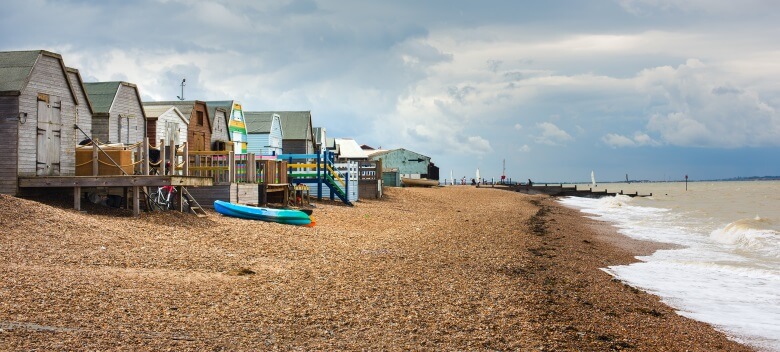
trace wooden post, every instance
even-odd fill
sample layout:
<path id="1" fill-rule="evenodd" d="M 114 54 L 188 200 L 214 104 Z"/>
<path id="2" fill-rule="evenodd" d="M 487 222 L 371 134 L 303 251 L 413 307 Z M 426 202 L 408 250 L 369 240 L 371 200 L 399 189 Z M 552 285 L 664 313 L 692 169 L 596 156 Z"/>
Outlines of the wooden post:
<path id="1" fill-rule="evenodd" d="M 134 162 L 138 161 L 143 160 L 143 156 L 141 152 L 142 150 L 142 143 L 139 143 L 136 147 L 135 155 L 135 159 Z M 134 173 L 137 174 L 141 173 L 142 165 L 139 163 L 134 166 Z"/>
<path id="2" fill-rule="evenodd" d="M 260 189 L 259 200 L 260 205 L 265 206 L 267 205 L 267 190 L 268 184 L 266 183 L 262 183 L 259 188 Z"/>
<path id="3" fill-rule="evenodd" d="M 236 172 L 235 159 L 235 155 L 233 151 L 230 151 L 228 156 L 229 172 L 228 180 L 231 184 L 236 182 Z"/>
<path id="4" fill-rule="evenodd" d="M 142 164 L 142 171 L 143 175 L 149 175 L 150 170 L 148 169 L 150 168 L 149 163 L 150 162 L 149 157 L 149 141 L 148 137 L 144 139 L 142 144 L 143 146 L 142 154 L 144 161 Z"/>
<path id="5" fill-rule="evenodd" d="M 74 209 L 78 211 L 82 210 L 81 209 L 81 187 L 79 186 L 75 186 L 74 189 Z"/>
<path id="6" fill-rule="evenodd" d="M 255 161 L 255 157 L 254 153 L 247 153 L 246 158 L 246 182 L 249 183 L 255 183 L 256 178 Z"/>
<path id="7" fill-rule="evenodd" d="M 168 141 L 169 148 L 168 159 L 169 161 L 170 159 L 170 175 L 176 175 L 177 173 L 177 164 L 176 151 L 176 147 L 173 143 L 172 139 Z"/>
<path id="8" fill-rule="evenodd" d="M 159 168 L 161 176 L 166 174 L 166 160 L 165 145 L 165 141 L 164 139 L 160 139 L 159 147 L 161 152 L 160 153 L 160 164 Z"/>
<path id="9" fill-rule="evenodd" d="M 132 189 L 133 195 L 133 215 L 137 218 L 140 214 L 140 197 L 139 186 L 133 186 L 133 191 Z"/>
<path id="10" fill-rule="evenodd" d="M 92 149 L 93 149 L 92 158 L 92 175 L 96 177 L 99 173 L 99 159 L 97 143 L 99 143 L 95 140 L 93 140 L 93 144 Z"/>
<path id="11" fill-rule="evenodd" d="M 201 165 L 202 167 L 202 162 L 201 157 L 200 155 L 196 153 L 195 160 L 195 167 L 199 169 L 198 170 L 196 173 L 196 176 L 202 176 L 202 172 L 200 169 Z M 215 184 L 217 180 L 214 180 Z"/>
<path id="12" fill-rule="evenodd" d="M 183 142 L 183 160 L 184 158 L 183 173 L 181 173 L 185 176 L 190 176 L 189 173 L 189 154 L 187 142 Z"/>

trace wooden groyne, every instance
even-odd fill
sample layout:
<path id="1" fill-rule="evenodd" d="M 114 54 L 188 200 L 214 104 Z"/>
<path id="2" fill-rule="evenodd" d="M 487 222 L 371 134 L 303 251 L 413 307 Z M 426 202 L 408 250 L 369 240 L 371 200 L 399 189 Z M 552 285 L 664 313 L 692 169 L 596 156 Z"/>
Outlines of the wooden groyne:
<path id="1" fill-rule="evenodd" d="M 652 196 L 652 193 L 644 195 L 640 195 L 638 192 L 632 193 L 626 193 L 622 190 L 610 193 L 607 188 L 600 190 L 594 190 L 591 188 L 580 188 L 576 185 L 570 186 L 565 186 L 562 184 L 536 184 L 532 185 L 520 185 L 510 186 L 510 190 L 517 192 L 528 194 L 544 194 L 552 196 L 564 197 L 569 196 L 582 197 L 597 198 L 621 195 L 625 195 L 631 197 L 641 197 Z"/>

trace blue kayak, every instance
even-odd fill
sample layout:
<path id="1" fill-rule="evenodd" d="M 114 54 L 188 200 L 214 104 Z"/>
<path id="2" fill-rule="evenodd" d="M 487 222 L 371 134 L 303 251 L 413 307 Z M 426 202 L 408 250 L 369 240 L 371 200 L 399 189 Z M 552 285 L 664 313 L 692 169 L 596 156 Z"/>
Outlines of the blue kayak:
<path id="1" fill-rule="evenodd" d="M 246 219 L 260 220 L 285 224 L 300 225 L 308 225 L 312 224 L 312 220 L 309 215 L 300 210 L 286 209 L 279 209 L 259 207 L 237 204 L 216 200 L 214 203 L 214 208 L 218 213 L 229 216 Z"/>

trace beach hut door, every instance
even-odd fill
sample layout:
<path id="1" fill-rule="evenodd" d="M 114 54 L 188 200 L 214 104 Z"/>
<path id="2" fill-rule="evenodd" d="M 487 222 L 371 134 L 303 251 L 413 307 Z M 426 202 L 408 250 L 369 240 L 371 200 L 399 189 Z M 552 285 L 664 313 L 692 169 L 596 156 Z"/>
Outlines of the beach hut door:
<path id="1" fill-rule="evenodd" d="M 60 157 L 61 135 L 62 126 L 61 121 L 61 102 L 59 98 L 43 94 L 38 94 L 37 131 L 37 144 L 36 175 L 41 176 L 60 175 Z"/>

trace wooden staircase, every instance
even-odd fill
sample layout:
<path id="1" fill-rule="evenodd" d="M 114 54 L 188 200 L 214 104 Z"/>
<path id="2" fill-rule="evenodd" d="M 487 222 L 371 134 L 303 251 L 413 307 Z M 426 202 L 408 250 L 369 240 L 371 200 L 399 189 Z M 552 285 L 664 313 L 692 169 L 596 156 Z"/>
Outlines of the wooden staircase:
<path id="1" fill-rule="evenodd" d="M 185 187 L 181 187 L 182 193 L 182 199 L 185 203 L 190 212 L 201 218 L 209 216 L 202 207 L 188 191 Z"/>

